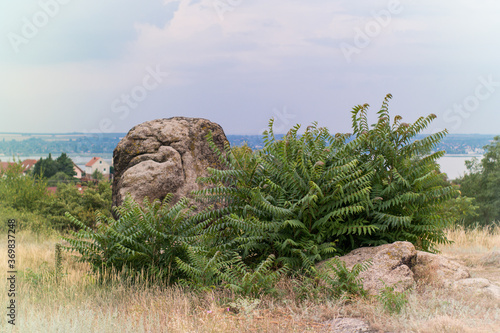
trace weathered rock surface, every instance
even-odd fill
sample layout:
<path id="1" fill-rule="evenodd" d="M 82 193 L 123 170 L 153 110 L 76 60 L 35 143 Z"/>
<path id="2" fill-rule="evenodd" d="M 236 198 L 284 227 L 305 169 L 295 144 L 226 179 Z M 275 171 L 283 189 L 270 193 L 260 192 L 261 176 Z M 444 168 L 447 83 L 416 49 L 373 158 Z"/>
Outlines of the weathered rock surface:
<path id="1" fill-rule="evenodd" d="M 181 117 L 175 117 L 167 119 L 160 119 L 146 122 L 132 128 L 120 142 L 114 151 L 113 158 L 115 173 L 113 185 L 113 206 L 119 206 L 128 192 L 140 204 L 146 196 L 151 200 L 158 199 L 162 200 L 169 192 L 174 195 L 173 202 L 177 201 L 182 197 L 188 195 L 191 191 L 201 189 L 202 185 L 196 183 L 196 178 L 208 176 L 207 167 L 222 168 L 216 153 L 211 149 L 205 137 L 211 130 L 214 142 L 223 153 L 227 139 L 221 126 L 205 119 Z"/>
<path id="2" fill-rule="evenodd" d="M 400 292 L 411 287 L 414 283 L 414 275 L 411 269 L 416 263 L 417 252 L 414 246 L 409 242 L 396 242 L 391 244 L 387 244 L 375 247 L 365 247 L 354 250 L 348 254 L 338 258 L 345 263 L 347 268 L 350 269 L 356 264 L 365 262 L 371 260 L 371 266 L 366 270 L 360 273 L 359 277 L 363 279 L 363 287 L 370 294 L 375 295 L 386 286 L 394 287 L 395 290 Z M 318 264 L 319 269 L 324 265 L 323 262 Z"/>
<path id="3" fill-rule="evenodd" d="M 417 251 L 417 263 L 412 269 L 417 280 L 425 280 L 426 282 L 435 284 L 441 287 L 449 287 L 456 281 L 463 279 L 469 278 L 470 274 L 467 268 L 461 264 L 450 260 L 443 256 L 421 251 Z"/>

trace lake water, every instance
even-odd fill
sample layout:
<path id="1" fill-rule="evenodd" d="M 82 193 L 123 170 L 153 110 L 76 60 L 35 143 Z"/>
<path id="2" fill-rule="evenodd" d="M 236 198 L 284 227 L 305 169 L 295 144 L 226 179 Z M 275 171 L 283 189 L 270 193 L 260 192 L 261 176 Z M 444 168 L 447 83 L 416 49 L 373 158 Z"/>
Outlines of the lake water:
<path id="1" fill-rule="evenodd" d="M 465 161 L 474 159 L 474 157 L 481 160 L 482 156 L 480 155 L 446 155 L 437 161 L 441 167 L 441 171 L 447 174 L 449 179 L 454 179 L 462 176 L 466 172 Z M 83 170 L 85 170 L 85 165 L 91 158 L 95 156 L 103 158 L 107 163 L 112 164 L 112 154 L 101 154 L 89 155 L 85 154 L 75 155 L 69 154 L 68 156 Z M 28 159 L 34 159 L 47 158 L 48 155 L 39 154 L 41 155 L 25 156 L 19 156 L 19 159 L 23 160 Z M 5 162 L 13 160 L 12 157 L 0 156 L 0 160 Z M 54 160 L 58 156 L 53 155 Z"/>
<path id="2" fill-rule="evenodd" d="M 455 179 L 463 176 L 467 169 L 465 165 L 465 161 L 471 160 L 476 157 L 480 161 L 483 156 L 481 155 L 446 155 L 437 161 L 441 167 L 441 171 L 447 174 L 449 179 Z"/>

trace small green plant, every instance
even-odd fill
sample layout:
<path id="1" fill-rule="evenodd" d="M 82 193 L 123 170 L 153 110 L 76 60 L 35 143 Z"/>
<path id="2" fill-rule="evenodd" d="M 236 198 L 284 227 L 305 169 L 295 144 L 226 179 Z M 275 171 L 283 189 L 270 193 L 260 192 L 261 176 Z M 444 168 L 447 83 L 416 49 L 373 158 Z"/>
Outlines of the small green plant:
<path id="1" fill-rule="evenodd" d="M 324 262 L 326 267 L 317 273 L 318 276 L 325 284 L 327 291 L 337 298 L 345 295 L 348 298 L 359 296 L 365 297 L 367 293 L 363 286 L 362 278 L 359 277 L 359 274 L 369 268 L 371 261 L 356 264 L 349 270 L 344 262 L 336 257 Z"/>
<path id="2" fill-rule="evenodd" d="M 290 280 L 293 286 L 293 291 L 295 294 L 297 299 L 301 301 L 307 300 L 311 301 L 316 302 L 324 300 L 325 292 L 325 287 L 319 284 L 320 279 L 317 275 L 311 275 L 301 274 Z"/>
<path id="3" fill-rule="evenodd" d="M 384 281 L 384 288 L 377 297 L 383 306 L 386 311 L 391 314 L 395 313 L 399 314 L 408 302 L 408 296 L 409 290 L 401 292 L 397 292 L 394 290 L 394 286 L 387 286 Z"/>
<path id="4" fill-rule="evenodd" d="M 272 254 L 265 260 L 260 263 L 254 270 L 246 265 L 238 254 L 234 253 L 230 265 L 227 265 L 224 270 L 220 273 L 220 277 L 223 282 L 223 285 L 236 293 L 244 296 L 256 298 L 263 294 L 272 294 L 276 293 L 275 285 L 282 276 L 288 273 L 288 267 L 282 267 L 276 270 L 272 270 L 272 268 L 275 263 L 275 258 Z"/>
<path id="5" fill-rule="evenodd" d="M 60 284 L 59 283 L 62 277 L 62 268 L 63 270 L 62 263 L 62 255 L 61 244 L 56 242 L 55 247 L 55 269 L 54 273 L 56 284 Z"/>
<path id="6" fill-rule="evenodd" d="M 44 286 L 50 281 L 51 274 L 48 263 L 47 261 L 43 261 L 37 268 L 36 272 L 30 268 L 28 268 L 19 271 L 20 279 L 25 281 L 31 285 L 36 288 Z"/>

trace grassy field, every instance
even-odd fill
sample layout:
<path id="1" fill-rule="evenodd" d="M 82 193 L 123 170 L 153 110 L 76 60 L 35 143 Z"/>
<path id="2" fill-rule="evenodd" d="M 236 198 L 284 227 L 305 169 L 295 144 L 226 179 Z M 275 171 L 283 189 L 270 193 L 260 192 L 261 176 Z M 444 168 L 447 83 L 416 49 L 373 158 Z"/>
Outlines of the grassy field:
<path id="1" fill-rule="evenodd" d="M 106 285 L 97 284 L 87 265 L 77 262 L 66 252 L 63 256 L 63 276 L 58 281 L 55 276 L 54 244 L 60 240 L 55 236 L 41 237 L 31 233 L 16 234 L 18 278 L 16 288 L 17 317 L 15 327 L 8 324 L 6 314 L 2 315 L 0 331 L 5 332 L 189 332 L 327 332 L 327 321 L 340 317 L 354 317 L 363 318 L 375 329 L 385 332 L 500 332 L 500 304 L 495 300 L 468 293 L 437 289 L 427 285 L 419 285 L 409 293 L 407 306 L 398 314 L 389 314 L 378 299 L 340 300 L 325 300 L 318 296 L 299 301 L 298 292 L 291 281 L 282 281 L 279 285 L 284 294 L 278 299 L 263 297 L 256 300 L 238 299 L 228 292 L 205 292 L 198 294 L 173 287 L 165 289 L 139 283 L 134 285 L 115 279 L 109 279 Z M 488 229 L 465 230 L 458 227 L 448 231 L 448 237 L 456 243 L 441 248 L 444 255 L 466 264 L 474 277 L 485 277 L 500 285 L 500 267 L 498 262 L 490 265 L 482 264 L 480 258 L 489 253 L 500 250 L 500 226 Z M 7 291 L 0 296 L 3 312 L 8 302 Z M 7 280 L 7 263 L 5 258 L 1 278 L 3 282 Z M 2 251 L 6 251 L 7 237 L 4 233 L 0 242 Z"/>

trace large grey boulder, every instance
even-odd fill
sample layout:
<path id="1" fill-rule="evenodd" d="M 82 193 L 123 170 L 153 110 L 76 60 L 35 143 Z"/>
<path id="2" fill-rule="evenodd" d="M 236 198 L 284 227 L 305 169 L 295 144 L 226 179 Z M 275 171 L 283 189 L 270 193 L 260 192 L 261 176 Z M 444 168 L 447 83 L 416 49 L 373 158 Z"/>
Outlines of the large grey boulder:
<path id="1" fill-rule="evenodd" d="M 207 168 L 223 168 L 217 155 L 210 147 L 205 136 L 211 131 L 213 135 L 214 144 L 224 153 L 224 145 L 229 144 L 221 126 L 208 120 L 199 118 L 174 117 L 167 119 L 160 119 L 146 122 L 132 128 L 128 133 L 119 143 L 114 151 L 113 158 L 115 173 L 113 184 L 113 206 L 121 205 L 127 193 L 131 194 L 132 198 L 141 204 L 146 196 L 151 200 L 157 199 L 162 200 L 169 192 L 174 195 L 173 202 L 178 201 L 181 197 L 189 195 L 191 191 L 201 189 L 203 185 L 197 184 L 196 179 L 208 175 Z"/>

